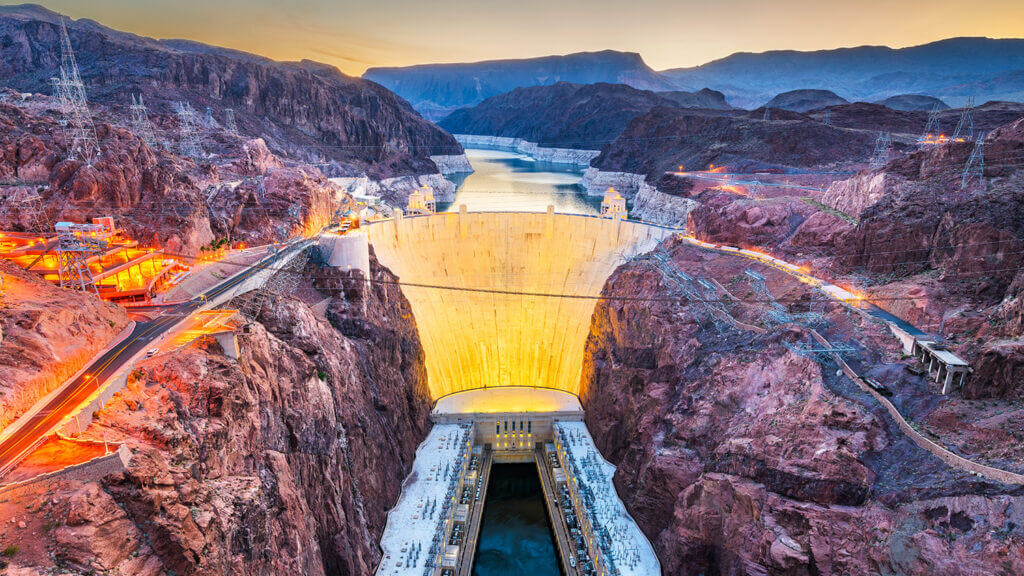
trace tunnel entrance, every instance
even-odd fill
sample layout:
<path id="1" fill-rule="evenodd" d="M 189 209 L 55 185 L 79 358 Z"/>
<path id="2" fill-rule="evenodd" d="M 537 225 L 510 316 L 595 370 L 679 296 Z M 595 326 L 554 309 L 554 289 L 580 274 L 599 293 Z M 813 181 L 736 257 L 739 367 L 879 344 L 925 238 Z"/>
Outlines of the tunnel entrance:
<path id="1" fill-rule="evenodd" d="M 501 576 L 518 575 L 541 576 L 562 576 L 562 572 L 559 561 L 551 521 L 548 515 L 537 467 L 534 463 L 493 464 L 487 490 L 487 495 L 472 575 L 477 576 Z"/>

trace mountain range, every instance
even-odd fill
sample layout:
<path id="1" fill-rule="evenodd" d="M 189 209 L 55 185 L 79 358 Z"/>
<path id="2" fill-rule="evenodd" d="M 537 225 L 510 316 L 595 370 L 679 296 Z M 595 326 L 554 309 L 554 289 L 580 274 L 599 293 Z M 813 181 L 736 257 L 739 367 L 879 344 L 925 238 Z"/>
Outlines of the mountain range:
<path id="1" fill-rule="evenodd" d="M 724 93 L 731 105 L 750 109 L 760 107 L 779 93 L 803 89 L 829 90 L 849 101 L 876 101 L 909 94 L 933 96 L 952 106 L 960 106 L 971 96 L 979 103 L 991 100 L 1024 101 L 1024 39 L 997 39 L 968 37 L 947 39 L 923 45 L 896 49 L 878 45 L 815 51 L 772 51 L 761 53 L 739 53 L 695 67 L 654 71 L 638 54 L 607 51 L 528 59 L 487 61 L 475 63 L 425 65 L 402 68 L 371 68 L 362 76 L 387 87 L 409 101 L 423 115 L 436 121 L 459 107 L 473 106 L 492 96 L 521 87 L 554 84 L 558 82 L 587 83 L 604 82 L 625 84 L 642 90 L 691 92 L 706 88 Z"/>
<path id="2" fill-rule="evenodd" d="M 187 102 L 198 112 L 209 133 L 226 121 L 227 108 L 233 111 L 239 132 L 248 138 L 262 137 L 273 152 L 304 160 L 331 163 L 333 175 L 366 174 L 376 177 L 437 172 L 429 156 L 462 153 L 458 143 L 435 125 L 422 119 L 404 100 L 375 83 L 345 75 L 332 66 L 310 61 L 280 62 L 248 53 L 182 40 L 157 40 L 115 30 L 88 19 L 65 20 L 71 45 L 75 51 L 88 98 L 96 113 L 108 109 L 128 116 L 133 94 L 141 95 L 148 106 L 150 119 L 169 134 L 175 133 L 177 103 Z M 37 5 L 0 6 L 0 84 L 23 93 L 52 93 L 49 79 L 57 74 L 61 61 L 59 14 Z"/>

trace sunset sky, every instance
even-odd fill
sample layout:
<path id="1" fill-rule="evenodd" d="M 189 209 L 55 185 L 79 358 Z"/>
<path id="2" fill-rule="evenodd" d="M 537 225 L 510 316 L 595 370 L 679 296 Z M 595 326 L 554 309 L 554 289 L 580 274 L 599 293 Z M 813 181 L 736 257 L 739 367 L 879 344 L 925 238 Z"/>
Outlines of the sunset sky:
<path id="1" fill-rule="evenodd" d="M 721 0 L 696 2 L 687 0 L 560 0 L 479 1 L 453 0 L 199 0 L 46 0 L 41 4 L 75 18 L 90 17 L 108 26 L 158 38 L 184 38 L 239 49 L 283 60 L 311 59 L 333 64 L 348 74 L 359 75 L 368 67 L 526 57 L 605 49 L 639 52 L 654 69 L 697 65 L 735 52 L 780 49 L 806 50 L 874 44 L 902 47 L 955 36 L 1024 37 L 1024 0 L 981 0 L 974 2 L 939 0 Z"/>

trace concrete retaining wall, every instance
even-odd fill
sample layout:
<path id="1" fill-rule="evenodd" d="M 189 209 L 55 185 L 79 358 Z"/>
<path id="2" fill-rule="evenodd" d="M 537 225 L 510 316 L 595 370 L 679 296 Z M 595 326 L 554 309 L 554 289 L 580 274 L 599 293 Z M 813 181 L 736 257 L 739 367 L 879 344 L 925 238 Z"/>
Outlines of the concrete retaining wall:
<path id="1" fill-rule="evenodd" d="M 80 464 L 69 466 L 57 471 L 41 475 L 31 479 L 6 485 L 0 487 L 0 498 L 11 499 L 43 491 L 51 491 L 54 483 L 64 481 L 75 481 L 86 482 L 98 480 L 109 474 L 125 471 L 131 459 L 131 452 L 122 444 L 115 452 L 88 461 Z"/>

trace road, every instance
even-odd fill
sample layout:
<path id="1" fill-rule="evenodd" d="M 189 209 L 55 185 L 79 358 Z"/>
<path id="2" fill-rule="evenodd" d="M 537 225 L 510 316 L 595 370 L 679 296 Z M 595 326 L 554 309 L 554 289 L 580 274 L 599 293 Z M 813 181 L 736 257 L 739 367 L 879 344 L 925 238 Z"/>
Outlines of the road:
<path id="1" fill-rule="evenodd" d="M 164 313 L 150 321 L 137 322 L 130 335 L 115 346 L 94 359 L 82 373 L 68 384 L 16 432 L 0 444 L 0 477 L 14 467 L 23 458 L 40 444 L 67 415 L 74 411 L 137 354 L 210 301 L 232 289 L 301 244 L 297 242 L 292 244 L 260 261 L 257 265 L 246 269 L 190 300 L 164 308 Z"/>

